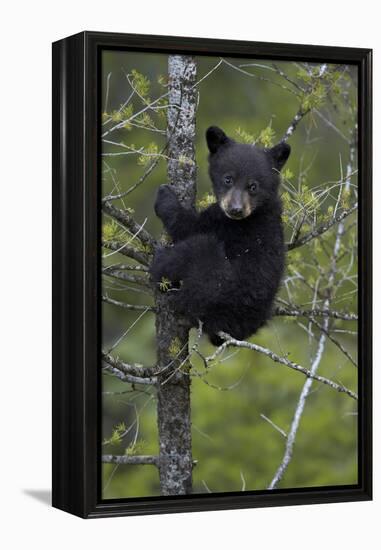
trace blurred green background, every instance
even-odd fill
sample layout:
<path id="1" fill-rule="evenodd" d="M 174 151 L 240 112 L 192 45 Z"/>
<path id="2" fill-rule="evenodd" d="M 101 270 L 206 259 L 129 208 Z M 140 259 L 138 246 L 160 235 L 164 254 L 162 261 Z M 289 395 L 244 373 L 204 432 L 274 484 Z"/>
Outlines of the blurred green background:
<path id="1" fill-rule="evenodd" d="M 192 428 L 193 456 L 197 463 L 193 473 L 193 492 L 198 493 L 266 489 L 284 455 L 285 439 L 263 416 L 288 432 L 301 389 L 305 380 L 304 376 L 253 352 L 229 350 L 223 362 L 213 367 L 204 379 L 192 378 Z M 230 136 L 239 140 L 247 133 L 257 137 L 265 128 L 274 144 L 283 135 L 299 107 L 300 99 L 284 87 L 294 89 L 279 74 L 260 65 L 271 66 L 270 60 L 227 59 L 237 67 L 254 62 L 256 67 L 240 67 L 254 76 L 250 76 L 223 63 L 198 86 L 196 157 L 198 169 L 198 197 L 203 197 L 210 189 L 207 167 L 207 151 L 204 135 L 208 125 L 219 125 Z M 301 422 L 291 463 L 279 487 L 289 488 L 357 484 L 357 402 L 319 383 L 314 383 Z M 305 117 L 289 141 L 292 151 L 287 166 L 290 182 L 296 186 L 312 187 L 339 181 L 349 159 L 349 147 L 342 135 L 349 136 L 356 116 L 357 103 L 356 70 L 350 66 L 334 97 L 327 99 L 321 111 L 331 126 L 313 112 Z M 157 454 L 158 446 L 154 389 L 147 386 L 136 392 L 128 385 L 106 374 L 103 378 L 103 454 L 123 454 L 133 443 L 136 454 Z M 132 91 L 126 76 L 135 74 L 135 81 L 147 98 L 153 100 L 166 92 L 167 55 L 111 51 L 103 51 L 103 100 L 105 129 L 118 122 L 118 109 L 126 102 Z M 103 304 L 103 343 L 106 350 L 140 317 L 113 353 L 126 361 L 151 365 L 155 363 L 155 339 L 154 316 L 151 312 L 129 312 L 113 305 Z M 316 346 L 316 340 L 308 338 L 303 319 L 276 317 L 251 340 L 308 368 Z M 105 464 L 103 468 L 103 496 L 108 499 L 148 496 L 160 494 L 156 467 Z M 103 195 L 127 189 L 137 182 L 147 168 L 147 158 L 137 154 L 112 155 L 116 152 L 129 152 L 106 142 L 103 146 Z M 122 201 L 114 201 L 118 207 L 134 209 L 134 218 L 158 238 L 162 228 L 153 211 L 156 188 L 166 181 L 166 161 L 162 159 L 144 183 Z M 133 148 L 159 152 L 165 143 L 165 134 L 153 130 L 153 126 L 165 131 L 166 123 L 164 107 L 161 114 L 150 113 L 151 120 L 140 120 L 142 127 L 130 126 L 114 132 L 106 138 Z M 318 373 L 357 391 L 357 370 L 332 342 L 328 341 Z M 312 258 L 317 258 L 324 270 L 328 265 L 328 257 L 316 243 L 289 253 L 288 262 L 314 285 L 315 272 L 308 268 Z M 137 304 L 152 304 L 152 297 L 138 292 L 135 285 L 122 284 L 108 277 L 104 279 L 103 293 L 115 299 Z M 355 311 L 357 294 L 351 282 L 344 282 L 337 295 L 335 309 Z M 338 338 L 354 358 L 357 350 L 356 323 L 336 321 L 335 329 L 347 329 L 353 333 L 338 333 Z M 296 304 L 309 304 L 312 290 L 306 285 L 298 284 L 292 289 Z M 217 65 L 219 58 L 197 57 L 199 80 Z M 345 244 L 355 247 L 357 227 L 352 215 L 346 223 Z M 293 79 L 300 77 L 301 65 L 276 61 L 278 67 Z M 123 440 L 107 443 L 119 422 L 132 427 Z M 335 203 L 336 187 L 319 207 L 324 214 Z M 104 259 L 106 263 L 128 263 L 127 258 L 115 254 Z M 135 113 L 143 106 L 136 93 L 130 102 Z M 334 230 L 324 237 L 325 247 L 332 247 Z M 201 348 L 210 355 L 214 348 L 204 339 Z M 349 267 L 354 279 L 357 272 L 357 256 Z M 204 368 L 198 359 L 191 359 L 196 369 L 204 374 Z M 282 287 L 279 297 L 287 299 L 286 290 Z"/>

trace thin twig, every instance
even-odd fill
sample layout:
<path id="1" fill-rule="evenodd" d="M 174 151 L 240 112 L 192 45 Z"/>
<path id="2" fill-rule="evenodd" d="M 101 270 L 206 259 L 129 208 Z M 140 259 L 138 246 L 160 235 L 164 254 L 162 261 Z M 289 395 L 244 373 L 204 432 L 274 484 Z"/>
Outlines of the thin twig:
<path id="1" fill-rule="evenodd" d="M 276 424 L 264 414 L 260 414 L 260 417 L 270 424 L 273 428 L 277 431 L 285 438 L 287 438 L 287 433 Z"/>
<path id="2" fill-rule="evenodd" d="M 331 341 L 347 358 L 356 368 L 358 367 L 357 363 L 351 355 L 338 340 L 331 335 L 329 331 L 324 328 L 324 326 L 319 323 L 314 319 L 311 318 L 311 321 L 314 325 L 318 327 L 320 331 L 324 332 L 326 335 Z"/>

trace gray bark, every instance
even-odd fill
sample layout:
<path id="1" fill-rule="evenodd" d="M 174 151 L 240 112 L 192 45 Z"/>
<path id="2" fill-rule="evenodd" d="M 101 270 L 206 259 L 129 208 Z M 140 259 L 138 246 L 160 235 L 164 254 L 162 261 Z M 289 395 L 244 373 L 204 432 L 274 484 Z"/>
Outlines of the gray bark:
<path id="1" fill-rule="evenodd" d="M 159 441 L 159 470 L 161 495 L 189 494 L 192 490 L 192 466 L 190 384 L 188 353 L 188 338 L 189 328 L 185 320 L 180 318 L 170 307 L 166 295 L 158 292 L 156 296 L 156 322 L 158 371 L 157 394 L 158 399 L 157 410 Z M 196 193 L 196 171 L 194 142 L 195 130 L 196 96 L 194 86 L 196 75 L 196 61 L 190 56 L 172 55 L 168 61 L 169 91 L 168 128 L 168 173 L 169 183 L 173 185 L 180 200 L 186 206 L 190 206 L 194 201 Z"/>
<path id="2" fill-rule="evenodd" d="M 173 55 L 168 57 L 169 94 L 169 103 L 172 107 L 168 108 L 168 155 L 170 159 L 168 163 L 168 173 L 169 183 L 175 186 L 178 197 L 185 206 L 193 205 L 196 194 L 196 168 L 194 143 L 195 139 L 196 97 L 196 88 L 194 87 L 196 79 L 196 64 L 195 59 L 189 56 Z M 183 158 L 183 163 L 177 160 Z"/>

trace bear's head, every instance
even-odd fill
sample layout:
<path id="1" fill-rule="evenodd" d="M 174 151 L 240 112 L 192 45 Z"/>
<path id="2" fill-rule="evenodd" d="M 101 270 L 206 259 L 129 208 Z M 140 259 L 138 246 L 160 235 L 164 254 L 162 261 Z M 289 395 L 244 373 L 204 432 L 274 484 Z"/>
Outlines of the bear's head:
<path id="1" fill-rule="evenodd" d="M 219 127 L 209 127 L 206 133 L 206 138 L 209 151 L 209 172 L 213 185 L 214 192 L 221 208 L 228 217 L 237 220 L 241 220 L 251 215 L 265 206 L 277 201 L 279 182 L 279 173 L 289 156 L 290 152 L 290 146 L 283 142 L 271 148 L 260 148 L 253 145 L 239 143 L 228 137 Z"/>

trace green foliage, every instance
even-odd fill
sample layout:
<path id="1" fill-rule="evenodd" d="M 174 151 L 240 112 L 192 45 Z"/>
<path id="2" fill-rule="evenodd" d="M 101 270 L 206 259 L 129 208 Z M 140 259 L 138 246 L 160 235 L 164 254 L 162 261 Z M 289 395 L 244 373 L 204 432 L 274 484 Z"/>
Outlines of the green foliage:
<path id="1" fill-rule="evenodd" d="M 321 107 L 326 101 L 328 94 L 340 95 L 342 89 L 339 81 L 346 76 L 343 71 L 337 70 L 336 65 L 328 66 L 325 71 L 321 71 L 321 67 L 319 65 L 308 70 L 305 68 L 300 68 L 297 73 L 297 77 L 302 81 L 305 86 L 305 90 L 301 98 L 301 112 L 306 113 L 315 108 Z"/>
<path id="2" fill-rule="evenodd" d="M 122 121 L 123 119 L 123 115 L 121 111 L 120 110 L 116 110 L 112 112 L 110 116 L 111 116 L 111 120 L 116 123 L 118 123 Z"/>
<path id="3" fill-rule="evenodd" d="M 282 198 L 283 208 L 285 211 L 291 211 L 292 207 L 292 201 L 291 196 L 289 192 L 285 192 L 282 194 Z"/>
<path id="4" fill-rule="evenodd" d="M 110 222 L 103 223 L 102 228 L 102 237 L 104 241 L 111 241 L 117 239 L 117 238 L 121 231 L 120 228 L 115 220 L 111 220 Z"/>
<path id="5" fill-rule="evenodd" d="M 128 238 L 125 239 L 130 242 L 131 246 L 138 251 L 148 254 L 152 253 L 152 248 L 150 245 L 139 240 L 139 235 L 137 235 L 137 237 L 133 239 L 131 239 L 131 237 L 128 233 Z"/>
<path id="6" fill-rule="evenodd" d="M 125 450 L 125 455 L 130 456 L 138 455 L 140 454 L 144 454 L 146 451 L 148 447 L 147 442 L 143 440 L 141 440 L 137 442 L 132 442 Z"/>
<path id="7" fill-rule="evenodd" d="M 124 122 L 123 128 L 129 131 L 132 129 L 132 126 L 131 123 L 127 121 L 132 117 L 134 110 L 132 102 L 122 109 L 122 118 Z"/>
<path id="8" fill-rule="evenodd" d="M 272 147 L 274 144 L 275 132 L 270 124 L 259 132 L 257 136 L 244 130 L 240 127 L 236 128 L 235 132 L 242 142 L 249 144 L 255 144 L 257 143 L 265 147 Z"/>
<path id="9" fill-rule="evenodd" d="M 235 131 L 235 132 L 242 142 L 249 144 L 254 144 L 256 140 L 255 136 L 253 134 L 249 133 L 242 129 L 243 128 L 238 127 Z"/>
<path id="10" fill-rule="evenodd" d="M 154 128 L 154 126 L 155 126 L 153 121 L 149 114 L 146 112 L 144 112 L 140 117 L 136 119 L 136 122 L 142 126 L 144 126 L 150 128 Z"/>
<path id="11" fill-rule="evenodd" d="M 163 231 L 164 232 L 160 235 L 159 242 L 164 245 L 167 245 L 172 243 L 172 240 L 170 236 L 167 232 Z"/>
<path id="12" fill-rule="evenodd" d="M 158 76 L 157 81 L 161 86 L 166 87 L 168 86 L 168 76 L 166 75 L 162 75 L 162 74 Z"/>
<path id="13" fill-rule="evenodd" d="M 132 75 L 132 82 L 134 87 L 139 95 L 148 100 L 148 96 L 150 89 L 151 84 L 149 79 L 141 73 L 135 69 L 132 69 L 131 73 Z"/>
<path id="14" fill-rule="evenodd" d="M 285 168 L 281 173 L 282 182 L 283 181 L 289 181 L 293 179 L 294 175 L 292 171 L 288 168 Z"/>
<path id="15" fill-rule="evenodd" d="M 156 105 L 158 108 L 156 112 L 158 119 L 162 122 L 166 121 L 167 116 L 168 98 L 164 97 L 157 101 Z"/>
<path id="16" fill-rule="evenodd" d="M 262 145 L 267 148 L 272 147 L 274 144 L 275 134 L 276 136 L 275 132 L 271 126 L 272 125 L 269 125 L 260 132 L 256 141 L 261 145 Z"/>
<path id="17" fill-rule="evenodd" d="M 123 422 L 121 422 L 114 426 L 111 436 L 107 440 L 107 438 L 104 439 L 102 444 L 107 445 L 116 446 L 121 444 L 123 437 L 123 435 L 127 428 L 126 429 L 126 424 Z"/>
<path id="18" fill-rule="evenodd" d="M 181 342 L 179 338 L 177 337 L 175 337 L 171 342 L 169 347 L 168 350 L 169 355 L 173 358 L 177 357 L 180 354 L 181 350 Z"/>
<path id="19" fill-rule="evenodd" d="M 341 205 L 344 209 L 348 209 L 350 207 L 351 189 L 349 186 L 348 190 L 344 189 L 343 189 L 341 197 Z"/>
<path id="20" fill-rule="evenodd" d="M 160 291 L 165 292 L 167 292 L 171 287 L 171 281 L 165 277 L 162 277 L 161 281 L 159 283 L 159 287 Z"/>
<path id="21" fill-rule="evenodd" d="M 208 192 L 196 201 L 196 207 L 201 210 L 205 209 L 216 202 L 216 198 L 213 192 Z"/>
<path id="22" fill-rule="evenodd" d="M 302 184 L 300 191 L 296 195 L 296 201 L 302 206 L 304 210 L 315 210 L 319 207 L 319 202 L 317 194 L 313 191 L 311 191 L 308 185 Z"/>
<path id="23" fill-rule="evenodd" d="M 312 87 L 310 91 L 305 94 L 302 99 L 301 106 L 301 112 L 305 113 L 313 109 L 321 106 L 324 102 L 326 98 L 327 94 L 327 90 L 325 86 L 320 82 L 316 82 L 316 84 Z"/>
<path id="24" fill-rule="evenodd" d="M 310 84 L 312 79 L 311 74 L 303 67 L 301 67 L 297 72 L 297 77 L 305 83 L 308 84 L 306 83 Z"/>
<path id="25" fill-rule="evenodd" d="M 124 121 L 126 119 L 128 119 L 132 116 L 134 111 L 133 105 L 134 104 L 130 103 L 129 104 L 123 107 L 121 111 Z"/>
<path id="26" fill-rule="evenodd" d="M 158 145 L 154 142 L 150 142 L 144 149 L 144 154 L 139 155 L 137 162 L 139 166 L 145 166 L 154 160 L 154 158 L 158 153 Z"/>
<path id="27" fill-rule="evenodd" d="M 120 226 L 115 220 L 111 220 L 103 223 L 102 226 L 102 240 L 105 242 L 109 242 L 113 241 L 121 244 L 126 243 L 130 244 L 130 246 L 138 251 L 148 254 L 152 252 L 152 248 L 149 244 L 141 242 L 138 234 L 134 239 L 132 234 Z M 128 211 L 132 212 L 132 209 L 125 209 Z"/>
<path id="28" fill-rule="evenodd" d="M 180 166 L 193 165 L 194 163 L 194 161 L 186 156 L 187 155 L 181 155 L 178 157 L 178 161 Z"/>

